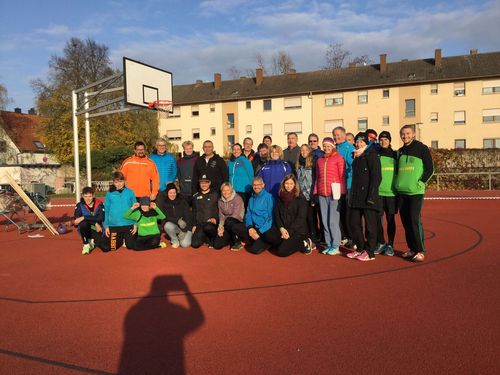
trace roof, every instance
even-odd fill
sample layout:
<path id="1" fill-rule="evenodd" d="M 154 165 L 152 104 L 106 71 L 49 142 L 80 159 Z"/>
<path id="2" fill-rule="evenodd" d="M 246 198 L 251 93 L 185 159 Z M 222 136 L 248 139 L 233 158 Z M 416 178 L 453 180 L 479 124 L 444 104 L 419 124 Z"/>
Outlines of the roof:
<path id="1" fill-rule="evenodd" d="M 270 97 L 279 97 L 312 93 L 333 92 L 385 87 L 479 79 L 500 77 L 500 52 L 492 52 L 450 57 L 442 57 L 441 67 L 436 67 L 434 59 L 403 61 L 387 63 L 386 73 L 381 73 L 379 64 L 316 71 L 274 76 L 264 76 L 262 84 L 257 87 L 255 78 L 241 78 L 237 80 L 222 81 L 221 88 L 215 89 L 214 82 L 209 82 L 186 85 L 177 85 L 173 87 L 173 100 L 176 105 L 240 100 Z"/>
<path id="2" fill-rule="evenodd" d="M 39 116 L 27 114 L 5 111 L 0 111 L 0 115 L 3 122 L 2 126 L 7 134 L 21 152 L 39 152 L 44 150 L 37 147 L 34 142 L 40 142 L 40 137 L 37 135 L 41 127 Z"/>

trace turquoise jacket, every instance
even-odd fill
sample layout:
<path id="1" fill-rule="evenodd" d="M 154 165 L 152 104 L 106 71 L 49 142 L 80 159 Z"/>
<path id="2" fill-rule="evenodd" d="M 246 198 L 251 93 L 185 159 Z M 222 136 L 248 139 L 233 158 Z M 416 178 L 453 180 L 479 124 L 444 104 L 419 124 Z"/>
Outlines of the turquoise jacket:
<path id="1" fill-rule="evenodd" d="M 337 152 L 344 158 L 345 162 L 345 170 L 347 190 L 351 189 L 352 182 L 352 178 L 353 170 L 352 172 L 353 156 L 353 152 L 355 149 L 354 145 L 346 141 L 336 145 Z"/>
<path id="2" fill-rule="evenodd" d="M 243 193 L 250 193 L 252 190 L 252 181 L 254 173 L 251 161 L 246 158 L 246 157 L 242 155 L 237 158 L 232 158 L 228 161 L 229 181 L 233 187 L 236 192 Z"/>
<path id="3" fill-rule="evenodd" d="M 258 194 L 253 193 L 251 198 L 250 198 L 245 216 L 245 224 L 246 228 L 254 228 L 261 233 L 264 233 L 272 227 L 273 223 L 274 201 L 273 196 L 264 189 Z"/>
<path id="4" fill-rule="evenodd" d="M 124 214 L 130 209 L 133 204 L 137 202 L 134 194 L 132 190 L 126 187 L 125 187 L 119 192 L 113 185 L 107 193 L 104 204 L 104 227 L 107 228 L 111 226 L 127 226 L 134 225 L 135 221 L 124 218 Z"/>

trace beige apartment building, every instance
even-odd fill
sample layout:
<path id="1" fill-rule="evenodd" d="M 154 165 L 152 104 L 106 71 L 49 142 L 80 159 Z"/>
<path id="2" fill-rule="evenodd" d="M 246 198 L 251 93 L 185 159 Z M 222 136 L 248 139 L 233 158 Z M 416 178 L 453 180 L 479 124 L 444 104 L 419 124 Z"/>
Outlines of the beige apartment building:
<path id="1" fill-rule="evenodd" d="M 198 81 L 194 84 L 173 86 L 174 113 L 159 120 L 159 133 L 179 145 L 185 140 L 191 139 L 199 151 L 204 140 L 211 138 L 219 155 L 227 152 L 230 145 L 251 136 L 256 146 L 264 135 L 271 135 L 273 143 L 285 146 L 287 132 L 297 132 L 300 143 L 306 143 L 308 134 L 313 132 L 322 137 L 331 135 L 331 130 L 340 124 L 353 134 L 371 127 L 378 132 L 388 130 L 393 136 L 393 146 L 400 147 L 398 133 L 400 126 L 408 124 L 415 125 L 418 139 L 433 148 L 500 148 L 500 52 L 480 53 L 475 50 L 464 56 L 442 57 L 440 50 L 436 48 L 434 58 L 388 63 L 386 55 L 381 55 L 379 64 L 301 73 L 293 71 L 286 75 L 264 76 L 261 69 L 257 69 L 255 77 L 224 81 L 217 72 L 212 83 Z"/>

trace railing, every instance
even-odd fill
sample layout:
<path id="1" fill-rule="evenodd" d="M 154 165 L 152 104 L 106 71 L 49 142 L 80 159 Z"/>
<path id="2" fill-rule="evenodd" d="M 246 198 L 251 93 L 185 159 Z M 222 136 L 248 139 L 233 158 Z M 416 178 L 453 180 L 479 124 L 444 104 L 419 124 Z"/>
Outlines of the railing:
<path id="1" fill-rule="evenodd" d="M 92 187 L 93 187 L 95 192 L 101 192 L 108 191 L 110 186 L 112 185 L 113 181 L 92 181 Z"/>
<path id="2" fill-rule="evenodd" d="M 440 191 L 443 184 L 443 180 L 445 180 L 449 177 L 455 176 L 454 178 L 460 181 L 465 184 L 475 184 L 480 183 L 481 176 L 487 176 L 488 186 L 488 190 L 496 189 L 500 188 L 495 178 L 495 185 L 493 185 L 492 180 L 498 175 L 500 175 L 500 172 L 458 172 L 456 173 L 435 173 L 433 177 L 436 182 L 436 187 L 437 191 Z M 475 175 L 480 177 L 478 181 L 470 177 Z M 466 188 L 476 188 L 479 186 L 466 186 Z M 460 176 L 458 179 L 456 176 Z"/>

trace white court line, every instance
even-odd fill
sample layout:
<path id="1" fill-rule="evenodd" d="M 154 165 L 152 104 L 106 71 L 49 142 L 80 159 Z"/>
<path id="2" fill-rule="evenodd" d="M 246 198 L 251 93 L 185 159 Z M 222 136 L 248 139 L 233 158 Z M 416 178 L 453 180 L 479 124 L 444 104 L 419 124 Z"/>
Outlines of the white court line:
<path id="1" fill-rule="evenodd" d="M 476 196 L 478 197 L 426 197 L 423 199 L 428 200 L 499 200 L 500 196 L 482 197 Z M 57 207 L 73 207 L 76 205 L 74 204 L 50 204 L 50 203 L 46 205 L 48 208 Z"/>

